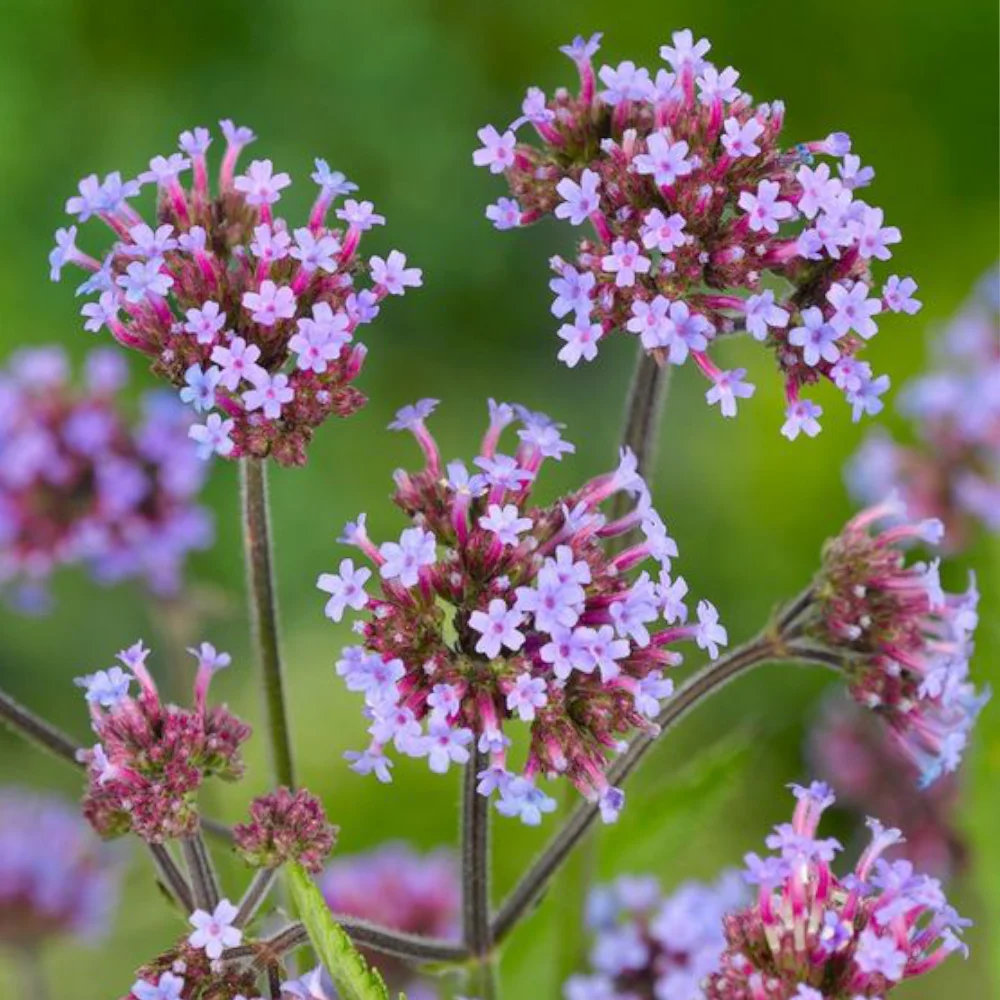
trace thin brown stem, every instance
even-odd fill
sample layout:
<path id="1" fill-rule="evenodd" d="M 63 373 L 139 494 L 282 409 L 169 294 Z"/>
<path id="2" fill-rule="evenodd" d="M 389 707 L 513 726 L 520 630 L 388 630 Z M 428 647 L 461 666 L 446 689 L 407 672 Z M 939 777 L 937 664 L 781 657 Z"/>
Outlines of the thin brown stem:
<path id="1" fill-rule="evenodd" d="M 779 647 L 772 635 L 764 634 L 705 667 L 690 677 L 664 708 L 656 720 L 658 731 L 654 734 L 642 734 L 633 741 L 625 752 L 609 767 L 608 780 L 613 785 L 621 785 L 638 766 L 651 747 L 702 701 L 741 674 L 761 664 L 776 658 Z M 573 811 L 564 825 L 555 835 L 504 902 L 493 925 L 494 941 L 501 942 L 532 907 L 573 850 L 599 816 L 597 803 L 582 802 Z"/>
<path id="2" fill-rule="evenodd" d="M 253 918 L 266 898 L 277 876 L 277 869 L 261 869 L 256 871 L 251 882 L 243 896 L 239 904 L 237 915 L 234 919 L 234 925 L 239 928 L 247 926 Z"/>
<path id="3" fill-rule="evenodd" d="M 487 955 L 491 945 L 490 922 L 490 850 L 489 839 L 490 827 L 489 800 L 477 792 L 478 774 L 486 765 L 486 757 L 477 748 L 471 755 L 465 769 L 463 791 L 461 844 L 462 864 L 464 941 L 470 952 L 476 957 Z"/>
<path id="4" fill-rule="evenodd" d="M 253 638 L 260 666 L 273 773 L 275 784 L 295 788 L 295 780 L 279 638 L 278 612 L 274 578 L 266 468 L 263 459 L 246 458 L 241 461 L 241 492 L 247 579 Z"/>
<path id="5" fill-rule="evenodd" d="M 0 719 L 13 731 L 47 752 L 79 768 L 84 766 L 77 754 L 82 748 L 79 743 L 50 723 L 37 716 L 4 691 L 0 689 Z"/>
<path id="6" fill-rule="evenodd" d="M 188 870 L 195 907 L 210 912 L 214 911 L 221 898 L 217 878 L 214 867 L 203 838 L 200 832 L 181 839 L 181 847 Z"/>
<path id="7" fill-rule="evenodd" d="M 181 908 L 185 914 L 190 914 L 195 908 L 194 899 L 191 887 L 165 845 L 159 844 L 147 844 L 160 882 Z"/>

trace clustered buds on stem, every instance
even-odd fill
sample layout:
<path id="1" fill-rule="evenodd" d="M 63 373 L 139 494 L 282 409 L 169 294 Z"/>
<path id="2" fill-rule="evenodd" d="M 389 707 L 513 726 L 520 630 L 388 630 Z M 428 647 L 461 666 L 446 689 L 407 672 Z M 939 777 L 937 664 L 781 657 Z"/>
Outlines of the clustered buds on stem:
<path id="1" fill-rule="evenodd" d="M 296 862 L 311 873 L 318 873 L 334 847 L 338 830 L 328 822 L 322 802 L 304 788 L 294 792 L 282 786 L 277 791 L 255 798 L 250 807 L 250 822 L 234 827 L 235 844 L 237 852 L 247 865 L 256 868 L 275 869 L 288 862 Z"/>
<path id="2" fill-rule="evenodd" d="M 291 180 L 286 173 L 274 173 L 271 160 L 253 160 L 244 175 L 235 175 L 237 159 L 255 135 L 248 129 L 221 122 L 226 144 L 215 193 L 210 192 L 206 156 L 212 137 L 206 128 L 182 132 L 179 153 L 152 158 L 149 171 L 127 182 L 116 171 L 100 182 L 95 174 L 85 178 L 65 208 L 82 223 L 96 215 L 118 238 L 102 262 L 76 248 L 77 226 L 59 230 L 50 259 L 53 279 L 58 281 L 64 264 L 75 264 L 92 273 L 80 290 L 100 297 L 82 307 L 87 329 L 97 332 L 106 327 L 118 342 L 151 358 L 153 369 L 179 389 L 183 399 L 208 418 L 190 431 L 204 455 L 272 457 L 283 465 L 303 465 L 313 431 L 331 415 L 349 416 L 366 401 L 352 385 L 364 362 L 366 348 L 353 342 L 356 328 L 375 319 L 383 299 L 421 284 L 421 275 L 398 250 L 366 260 L 357 255 L 362 234 L 385 221 L 370 202 L 348 198 L 336 212 L 340 225 L 329 227 L 325 220 L 334 200 L 357 189 L 320 159 L 312 176 L 320 189 L 306 225 L 293 230 L 272 209 Z M 152 226 L 129 204 L 145 184 L 156 184 L 156 213 Z M 190 170 L 194 176 L 186 189 L 179 179 Z"/>
<path id="3" fill-rule="evenodd" d="M 443 849 L 422 855 L 403 842 L 388 844 L 364 853 L 339 857 L 330 863 L 318 883 L 328 905 L 334 913 L 354 917 L 407 933 L 447 940 L 458 940 L 462 895 L 457 860 L 452 852 Z M 416 997 L 423 984 L 413 978 L 413 969 L 399 960 L 368 953 L 369 960 L 375 963 L 391 988 L 404 991 L 409 1000 Z"/>
<path id="4" fill-rule="evenodd" d="M 176 592 L 187 553 L 208 546 L 213 534 L 209 513 L 195 502 L 207 472 L 187 437 L 192 421 L 181 403 L 164 391 L 145 394 L 138 417 L 132 416 L 121 397 L 129 375 L 118 352 L 102 348 L 89 353 L 79 385 L 73 383 L 69 359 L 59 346 L 20 350 L 0 373 L 0 589 L 23 610 L 41 611 L 47 604 L 46 584 L 57 567 L 82 564 L 99 583 L 108 584 L 127 579 L 140 579 L 159 595 Z"/>
<path id="5" fill-rule="evenodd" d="M 918 789 L 919 772 L 912 758 L 904 751 L 888 729 L 879 723 L 875 716 L 838 692 L 837 696 L 825 700 L 822 711 L 810 728 L 807 751 L 813 773 L 831 784 L 837 795 L 839 804 L 861 817 L 878 812 L 883 822 L 906 831 L 905 856 L 920 869 L 941 878 L 947 878 L 963 868 L 967 859 L 967 843 L 956 821 L 960 783 L 958 774 L 945 775 L 928 788 Z M 903 855 L 904 846 L 888 849 L 885 856 L 892 858 Z"/>
<path id="6" fill-rule="evenodd" d="M 704 58 L 711 45 L 685 29 L 659 50 L 668 67 L 652 73 L 628 61 L 595 71 L 592 62 L 602 36 L 579 38 L 561 50 L 576 63 L 581 81 L 578 95 L 561 88 L 550 101 L 539 88 L 529 88 L 520 117 L 502 134 L 491 125 L 481 130 L 474 163 L 506 176 L 512 195 L 486 210 L 498 229 L 514 228 L 550 215 L 576 226 L 590 222 L 594 236 L 580 240 L 574 265 L 554 257 L 553 314 L 562 319 L 560 359 L 570 366 L 596 357 L 600 341 L 615 330 L 634 334 L 659 363 L 681 365 L 690 359 L 713 384 L 705 396 L 727 416 L 736 415 L 737 400 L 754 394 L 744 369 L 721 370 L 709 354 L 714 342 L 742 328 L 772 350 L 783 377 L 788 406 L 782 433 L 788 438 L 819 433 L 820 406 L 799 393 L 825 378 L 844 393 L 857 418 L 880 410 L 889 377 L 875 375 L 856 355 L 877 331 L 875 316 L 884 309 L 913 313 L 915 282 L 892 276 L 876 295 L 872 263 L 889 259 L 901 232 L 884 224 L 883 211 L 854 196 L 875 174 L 851 153 L 851 139 L 841 132 L 785 150 L 780 143 L 785 108 L 781 102 L 757 104 L 735 85 L 740 73 L 730 67 L 720 71 Z M 542 145 L 518 142 L 516 133 L 532 125 Z M 837 177 L 828 162 L 814 163 L 818 155 L 836 161 Z M 774 290 L 774 284 L 792 286 L 786 294 Z"/>
<path id="7" fill-rule="evenodd" d="M 837 537 L 826 544 L 812 602 L 796 629 L 821 645 L 845 673 L 854 699 L 884 719 L 901 745 L 916 764 L 926 785 L 958 767 L 975 719 L 990 694 L 977 692 L 968 675 L 979 595 L 973 579 L 966 594 L 947 594 L 941 587 L 939 560 L 907 564 L 904 546 L 920 542 L 936 544 L 944 532 L 939 520 L 907 521 L 905 506 L 895 496 L 855 516 Z"/>
<path id="8" fill-rule="evenodd" d="M 556 804 L 535 785 L 536 776 L 566 776 L 587 798 L 599 800 L 605 821 L 616 819 L 624 794 L 609 785 L 605 772 L 608 759 L 635 729 L 648 729 L 673 685 L 663 674 L 682 660 L 672 644 L 692 640 L 714 657 L 727 638 L 712 604 L 699 603 L 697 624 L 686 624 L 685 581 L 669 574 L 677 548 L 656 511 L 630 451 L 623 451 L 619 467 L 552 503 L 534 507 L 531 493 L 543 461 L 573 451 L 551 419 L 523 408 L 490 402 L 490 421 L 472 472 L 459 460 L 443 466 L 438 448 L 425 423 L 435 401 L 425 400 L 400 412 L 392 428 L 413 432 L 427 460 L 420 473 L 396 472 L 395 502 L 414 522 L 397 540 L 376 547 L 367 534 L 364 515 L 348 527 L 342 540 L 357 547 L 376 567 L 381 588 L 376 598 L 363 589 L 372 572 L 345 558 L 338 573 L 320 576 L 319 587 L 331 594 L 326 615 L 339 622 L 347 608 L 367 613 L 358 628 L 365 645 L 346 648 L 336 668 L 350 689 L 365 693 L 372 742 L 368 750 L 350 755 L 356 770 L 389 781 L 388 746 L 413 757 L 425 757 L 436 773 L 469 761 L 471 744 L 490 759 L 480 776 L 479 792 L 486 797 L 499 792 L 498 811 L 534 824 Z M 530 726 L 530 748 L 519 774 L 510 766 L 507 727 L 518 720 Z M 609 522 L 600 508 L 618 492 L 632 497 L 633 509 Z M 503 430 L 518 421 L 520 443 L 513 456 L 497 451 Z M 616 555 L 606 543 L 634 532 L 639 538 Z"/>
<path id="9" fill-rule="evenodd" d="M 706 976 L 717 970 L 725 944 L 723 916 L 746 902 L 746 887 L 735 873 L 726 873 L 713 885 L 687 881 L 666 897 L 655 877 L 622 876 L 609 886 L 596 887 L 588 902 L 588 922 L 595 936 L 590 958 L 593 974 L 571 976 L 564 987 L 565 1000 L 702 1000 L 701 988 Z"/>
<path id="10" fill-rule="evenodd" d="M 936 341 L 932 369 L 904 386 L 899 397 L 899 410 L 916 423 L 919 442 L 911 447 L 895 442 L 884 430 L 870 433 L 847 468 L 848 486 L 862 503 L 875 503 L 896 489 L 915 516 L 940 518 L 946 525 L 949 546 L 953 551 L 966 545 L 978 523 L 994 533 L 1000 532 L 1000 272 L 995 265 L 979 284 L 971 300 L 954 317 Z"/>
<path id="11" fill-rule="evenodd" d="M 86 766 L 89 785 L 84 804 L 85 815 L 100 835 L 113 838 L 131 831 L 150 844 L 195 834 L 198 827 L 196 794 L 206 777 L 214 776 L 230 782 L 243 775 L 241 745 L 249 738 L 251 729 L 222 706 L 207 706 L 207 694 L 212 675 L 231 661 L 228 655 L 205 643 L 192 652 L 198 661 L 193 709 L 163 704 L 146 662 L 149 652 L 140 642 L 118 654 L 119 665 L 78 679 L 85 691 L 97 744 L 80 754 Z M 139 684 L 139 691 L 134 697 L 129 693 L 133 680 Z"/>
<path id="12" fill-rule="evenodd" d="M 52 938 L 67 935 L 90 942 L 100 939 L 107 930 L 116 910 L 120 869 L 116 852 L 100 842 L 81 819 L 77 810 L 53 797 L 33 794 L 15 787 L 0 788 L 0 946 L 32 950 Z"/>
<path id="13" fill-rule="evenodd" d="M 816 838 L 820 815 L 834 801 L 828 787 L 818 781 L 807 788 L 793 786 L 798 803 L 791 823 L 778 825 L 766 844 L 775 854 L 763 859 L 754 854 L 747 855 L 747 880 L 759 888 L 756 903 L 725 919 L 727 947 L 719 970 L 710 976 L 704 993 L 707 1000 L 881 1000 L 901 982 L 932 970 L 954 952 L 966 950 L 959 937 L 967 923 L 949 906 L 937 879 L 915 873 L 912 865 L 904 860 L 889 862 L 880 856 L 887 848 L 902 841 L 900 832 L 869 820 L 873 838 L 852 873 L 840 879 L 829 867 L 840 847 L 836 840 Z"/>

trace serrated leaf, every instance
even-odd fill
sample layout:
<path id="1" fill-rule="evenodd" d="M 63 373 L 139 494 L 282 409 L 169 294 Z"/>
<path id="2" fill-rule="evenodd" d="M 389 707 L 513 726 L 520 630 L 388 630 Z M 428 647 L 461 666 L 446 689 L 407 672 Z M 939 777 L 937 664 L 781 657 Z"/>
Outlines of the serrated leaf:
<path id="1" fill-rule="evenodd" d="M 317 957 L 329 974 L 342 1000 L 390 1000 L 386 984 L 376 969 L 369 967 L 363 956 L 359 953 L 346 933 L 336 922 L 319 889 L 301 866 L 292 863 L 288 870 L 289 882 L 294 902 Z"/>

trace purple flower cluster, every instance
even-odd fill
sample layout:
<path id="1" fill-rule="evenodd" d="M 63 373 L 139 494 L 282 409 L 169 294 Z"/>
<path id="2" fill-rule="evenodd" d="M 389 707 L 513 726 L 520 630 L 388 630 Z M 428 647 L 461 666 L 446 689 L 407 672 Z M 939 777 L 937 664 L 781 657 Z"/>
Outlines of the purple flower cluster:
<path id="1" fill-rule="evenodd" d="M 745 904 L 747 892 L 736 873 L 724 875 L 713 885 L 687 881 L 665 898 L 656 878 L 623 876 L 610 886 L 600 886 L 592 892 L 588 907 L 589 922 L 595 936 L 590 958 L 593 974 L 573 976 L 564 987 L 565 1000 L 703 1000 L 702 984 L 707 976 L 717 970 L 726 943 L 723 931 L 723 917 Z"/>
<path id="2" fill-rule="evenodd" d="M 96 215 L 118 238 L 101 262 L 76 247 L 77 226 L 58 230 L 50 261 L 54 281 L 68 263 L 92 272 L 80 291 L 99 295 L 83 307 L 86 329 L 97 332 L 106 327 L 117 342 L 151 357 L 154 370 L 180 389 L 180 396 L 207 419 L 190 430 L 204 455 L 272 457 L 283 465 L 303 465 L 313 430 L 331 415 L 348 416 L 364 404 L 364 397 L 351 384 L 360 371 L 367 351 L 353 340 L 357 327 L 375 320 L 384 298 L 421 285 L 421 275 L 398 250 L 364 260 L 358 253 L 362 234 L 386 221 L 369 202 L 347 198 L 336 211 L 337 225 L 327 226 L 327 215 L 336 200 L 357 188 L 321 159 L 311 177 L 320 188 L 306 225 L 292 230 L 272 209 L 291 180 L 268 160 L 253 160 L 243 175 L 234 173 L 242 150 L 256 138 L 249 129 L 221 122 L 226 143 L 215 193 L 210 192 L 206 154 L 213 137 L 202 127 L 181 133 L 178 153 L 154 157 L 138 179 L 125 181 L 117 171 L 100 182 L 95 174 L 84 179 L 65 209 L 81 223 Z M 129 204 L 147 183 L 156 187 L 157 202 L 152 226 Z M 191 173 L 189 188 L 180 179 Z"/>
<path id="3" fill-rule="evenodd" d="M 151 844 L 195 833 L 198 821 L 196 794 L 206 777 L 215 776 L 228 781 L 238 780 L 244 770 L 240 747 L 249 737 L 251 729 L 222 706 L 207 706 L 207 694 L 213 674 L 230 663 L 229 654 L 219 653 L 208 642 L 190 651 L 199 662 L 194 687 L 194 708 L 164 705 L 145 662 L 150 652 L 139 642 L 117 655 L 120 664 L 77 679 L 77 684 L 84 689 L 98 743 L 80 755 L 86 765 L 89 785 L 84 804 L 85 815 L 100 835 L 111 838 L 132 831 Z M 134 697 L 130 691 L 133 681 L 139 685 Z"/>
<path id="4" fill-rule="evenodd" d="M 673 685 L 663 674 L 682 660 L 672 644 L 692 640 L 714 658 L 728 637 L 712 604 L 699 602 L 696 623 L 687 623 L 686 582 L 670 572 L 677 547 L 654 508 L 631 451 L 623 450 L 619 467 L 545 507 L 530 502 L 535 481 L 545 459 L 559 460 L 574 449 L 551 419 L 520 407 L 490 402 L 490 421 L 471 470 L 460 460 L 445 465 L 425 422 L 436 402 L 425 400 L 400 412 L 391 427 L 412 432 L 426 457 L 420 473 L 396 472 L 394 501 L 413 522 L 397 539 L 378 546 L 368 536 L 364 515 L 348 526 L 342 540 L 356 547 L 374 565 L 380 589 L 376 597 L 364 590 L 373 572 L 344 558 L 337 573 L 320 576 L 319 587 L 331 595 L 325 613 L 338 622 L 348 609 L 366 612 L 356 629 L 364 644 L 345 649 L 336 668 L 350 689 L 365 694 L 372 745 L 350 756 L 356 770 L 390 781 L 388 747 L 412 757 L 425 757 L 435 773 L 468 763 L 474 750 L 489 761 L 480 774 L 480 794 L 498 793 L 498 811 L 534 825 L 556 805 L 535 783 L 536 776 L 565 776 L 589 799 L 599 801 L 605 821 L 614 821 L 624 801 L 621 791 L 609 785 L 605 772 L 608 756 L 621 750 L 629 732 L 649 728 Z M 506 726 L 521 721 L 531 731 L 527 759 L 519 773 L 510 767 Z M 600 508 L 620 492 L 633 500 L 630 512 L 610 522 Z M 503 431 L 518 423 L 518 446 L 512 455 L 497 451 Z M 616 555 L 606 544 L 613 539 L 629 539 Z"/>
<path id="5" fill-rule="evenodd" d="M 835 788 L 840 805 L 850 808 L 857 816 L 867 816 L 877 811 L 884 822 L 906 832 L 905 856 L 922 870 L 944 879 L 964 867 L 967 851 L 965 840 L 956 823 L 959 783 L 955 774 L 946 775 L 926 789 L 917 789 L 919 773 L 912 759 L 871 714 L 843 696 L 825 700 L 820 717 L 810 729 L 807 751 L 813 771 Z M 887 857 L 901 856 L 902 848 L 896 846 L 885 853 Z"/>
<path id="6" fill-rule="evenodd" d="M 18 351 L 0 373 L 0 587 L 25 610 L 43 610 L 47 602 L 47 581 L 59 566 L 83 564 L 102 585 L 139 578 L 158 594 L 171 594 L 179 588 L 186 555 L 211 543 L 212 525 L 208 512 L 195 502 L 207 472 L 187 437 L 192 422 L 183 406 L 163 391 L 145 395 L 138 419 L 130 413 L 119 396 L 128 378 L 124 363 L 114 350 L 93 350 L 87 358 L 81 383 L 74 384 L 67 355 L 57 346 Z"/>
<path id="7" fill-rule="evenodd" d="M 218 960 L 225 948 L 236 946 L 242 941 L 242 933 L 232 924 L 237 909 L 228 900 L 222 900 L 212 913 L 197 911 L 189 919 L 195 930 L 176 946 L 137 970 L 137 978 L 124 1000 L 262 1000 L 257 989 L 258 971 L 244 963 L 223 963 Z"/>
<path id="8" fill-rule="evenodd" d="M 816 838 L 821 813 L 835 800 L 828 787 L 817 781 L 808 788 L 792 786 L 798 802 L 791 823 L 780 824 L 765 841 L 774 854 L 764 859 L 748 854 L 746 880 L 759 888 L 756 903 L 724 920 L 728 945 L 719 970 L 710 975 L 704 991 L 707 1000 L 881 1000 L 902 981 L 930 972 L 954 952 L 967 950 L 959 936 L 967 924 L 947 902 L 938 880 L 915 872 L 908 860 L 886 861 L 882 852 L 902 840 L 899 830 L 885 828 L 876 819 L 868 820 L 873 838 L 852 873 L 841 879 L 829 867 L 841 847 L 836 840 Z"/>
<path id="9" fill-rule="evenodd" d="M 277 868 L 288 862 L 298 862 L 308 871 L 317 874 L 334 847 L 338 830 L 329 823 L 321 801 L 305 789 L 293 792 L 282 786 L 277 791 L 255 798 L 250 807 L 250 823 L 236 825 L 233 832 L 236 851 L 249 866 L 257 868 Z"/>
<path id="10" fill-rule="evenodd" d="M 339 857 L 328 866 L 319 883 L 325 899 L 333 912 L 365 920 L 400 931 L 440 939 L 458 940 L 461 908 L 461 889 L 457 861 L 452 852 L 443 849 L 421 855 L 404 842 L 385 844 L 368 852 Z M 403 990 L 409 998 L 422 984 L 413 980 L 413 968 L 383 955 L 367 954 L 368 959 L 376 964 L 392 989 Z"/>
<path id="11" fill-rule="evenodd" d="M 89 941 L 101 938 L 115 914 L 120 867 L 113 852 L 94 837 L 75 809 L 60 800 L 9 787 L 0 790 L 0 944 L 32 950 L 49 938 L 67 934 Z"/>
<path id="12" fill-rule="evenodd" d="M 920 441 L 911 448 L 896 442 L 884 430 L 869 434 L 847 468 L 847 480 L 852 493 L 863 503 L 875 503 L 896 489 L 915 515 L 938 518 L 946 524 L 951 548 L 963 548 L 978 523 L 994 533 L 1000 532 L 1000 273 L 995 266 L 980 283 L 973 296 L 935 341 L 935 360 L 930 371 L 907 384 L 900 393 L 899 409 L 915 423 Z"/>
<path id="13" fill-rule="evenodd" d="M 875 175 L 851 151 L 851 139 L 841 132 L 784 150 L 780 143 L 785 108 L 781 102 L 757 104 L 736 85 L 740 74 L 730 66 L 720 71 L 705 58 L 711 44 L 684 29 L 659 51 L 666 65 L 654 73 L 629 61 L 593 69 L 601 35 L 578 39 L 562 49 L 579 70 L 580 88 L 576 95 L 559 88 L 551 100 L 537 88 L 529 88 L 520 117 L 501 133 L 491 125 L 481 130 L 473 163 L 505 175 L 512 195 L 486 210 L 498 229 L 509 229 L 551 215 L 577 226 L 590 222 L 594 235 L 580 239 L 574 263 L 553 258 L 553 314 L 562 321 L 560 359 L 569 366 L 596 358 L 601 339 L 616 330 L 634 334 L 659 364 L 682 365 L 690 359 L 713 384 L 706 395 L 727 416 L 736 416 L 738 400 L 754 394 L 744 369 L 721 370 L 709 355 L 714 342 L 741 329 L 772 350 L 785 384 L 787 411 L 782 433 L 788 438 L 819 433 L 820 406 L 799 393 L 824 378 L 843 392 L 857 418 L 880 411 L 889 377 L 876 375 L 856 355 L 877 332 L 877 316 L 881 311 L 914 312 L 914 281 L 891 276 L 879 293 L 872 265 L 890 258 L 900 230 L 884 224 L 884 212 L 855 196 Z M 518 141 L 516 133 L 530 124 L 541 146 Z"/>
<path id="14" fill-rule="evenodd" d="M 925 786 L 959 766 L 973 723 L 990 693 L 977 692 L 969 675 L 979 596 L 973 579 L 966 594 L 947 594 L 941 587 L 939 560 L 908 564 L 903 548 L 916 542 L 936 544 L 944 532 L 939 520 L 907 521 L 905 506 L 893 497 L 855 516 L 824 549 L 823 565 L 814 587 L 814 606 L 802 629 L 836 656 L 846 676 L 854 699 L 883 718 L 902 747 L 918 767 Z M 875 526 L 887 520 L 890 526 L 879 529 Z"/>

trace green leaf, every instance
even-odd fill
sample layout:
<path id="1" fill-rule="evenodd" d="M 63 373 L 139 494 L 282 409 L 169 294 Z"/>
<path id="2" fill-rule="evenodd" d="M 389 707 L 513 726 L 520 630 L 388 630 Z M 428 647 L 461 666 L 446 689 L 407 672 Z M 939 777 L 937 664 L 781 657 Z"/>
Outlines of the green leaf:
<path id="1" fill-rule="evenodd" d="M 319 889 L 301 866 L 294 864 L 288 866 L 289 882 L 294 902 L 318 958 L 329 974 L 342 1000 L 390 1000 L 386 985 L 377 970 L 370 968 L 364 958 L 355 948 L 348 935 L 335 921 Z"/>

